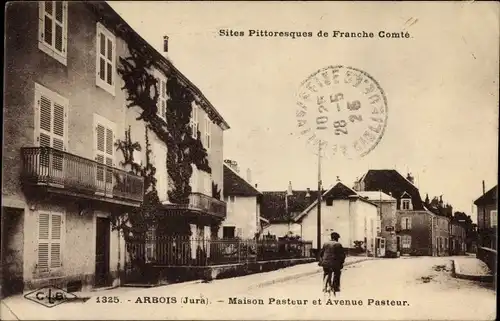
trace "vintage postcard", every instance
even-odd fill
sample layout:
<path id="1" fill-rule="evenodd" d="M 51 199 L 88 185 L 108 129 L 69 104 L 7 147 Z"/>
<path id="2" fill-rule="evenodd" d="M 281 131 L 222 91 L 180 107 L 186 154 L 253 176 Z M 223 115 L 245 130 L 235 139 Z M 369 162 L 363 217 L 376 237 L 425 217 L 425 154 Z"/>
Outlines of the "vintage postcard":
<path id="1" fill-rule="evenodd" d="M 5 4 L 5 29 L 1 236 L 1 320 L 496 320 L 497 205 L 499 90 L 499 4 L 493 1 L 406 2 L 178 1 L 24 1 Z"/>

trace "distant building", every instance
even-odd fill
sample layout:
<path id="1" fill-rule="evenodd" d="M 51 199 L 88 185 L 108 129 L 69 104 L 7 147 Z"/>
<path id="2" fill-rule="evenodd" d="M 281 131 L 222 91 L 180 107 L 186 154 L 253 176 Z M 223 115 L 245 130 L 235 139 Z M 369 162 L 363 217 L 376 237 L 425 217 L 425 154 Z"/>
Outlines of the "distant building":
<path id="1" fill-rule="evenodd" d="M 491 248 L 496 250 L 497 246 L 497 222 L 498 218 L 497 214 L 498 188 L 496 185 L 473 202 L 477 207 L 478 245 L 484 247 Z"/>
<path id="2" fill-rule="evenodd" d="M 448 219 L 444 217 L 442 218 L 434 214 L 425 207 L 420 195 L 419 190 L 414 184 L 414 178 L 409 174 L 405 177 L 395 170 L 385 169 L 381 170 L 370 170 L 361 177 L 355 184 L 354 190 L 359 191 L 371 191 L 376 192 L 381 191 L 392 196 L 396 201 L 396 227 L 395 225 L 397 250 L 402 254 L 417 255 L 443 255 L 447 252 L 449 231 L 447 223 Z"/>
<path id="3" fill-rule="evenodd" d="M 305 190 L 293 190 L 292 188 L 291 192 L 286 190 L 280 191 L 266 191 L 262 192 L 261 208 L 260 213 L 261 217 L 267 221 L 263 228 L 263 233 L 265 234 L 269 233 L 280 237 L 284 236 L 290 231 L 296 235 L 300 235 L 300 224 L 293 221 L 293 217 L 300 213 L 317 199 L 317 192 L 309 189 Z"/>
<path id="4" fill-rule="evenodd" d="M 397 200 L 391 196 L 382 192 L 368 191 L 360 192 L 359 190 L 358 194 L 363 197 L 376 204 L 379 208 L 379 218 L 380 225 L 377 231 L 376 248 L 379 251 L 376 256 L 387 257 L 398 257 L 398 247 L 395 227 L 397 223 L 396 206 Z"/>
<path id="5" fill-rule="evenodd" d="M 339 181 L 336 185 L 329 189 L 322 195 L 321 214 L 321 242 L 329 241 L 331 232 L 336 232 L 340 234 L 339 242 L 346 248 L 355 249 L 355 241 L 361 241 L 363 248 L 367 249 L 369 253 L 374 254 L 375 250 L 375 241 L 379 224 L 378 217 L 378 208 L 376 204 L 366 199 Z M 317 199 L 292 219 L 300 225 L 302 239 L 313 241 L 313 248 L 317 248 Z"/>
<path id="6" fill-rule="evenodd" d="M 222 223 L 222 227 L 219 231 L 218 236 L 224 238 L 232 238 L 237 237 L 247 239 L 254 238 L 255 234 L 260 231 L 260 202 L 261 194 L 256 188 L 243 178 L 232 167 L 230 162 L 225 161 L 224 166 L 224 199 L 227 205 L 227 215 Z"/>

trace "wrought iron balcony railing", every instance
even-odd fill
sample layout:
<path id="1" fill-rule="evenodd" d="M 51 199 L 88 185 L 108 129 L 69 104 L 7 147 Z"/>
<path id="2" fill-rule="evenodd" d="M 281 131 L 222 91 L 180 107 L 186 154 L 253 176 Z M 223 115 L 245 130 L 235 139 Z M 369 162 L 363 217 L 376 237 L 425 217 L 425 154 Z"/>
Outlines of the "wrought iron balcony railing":
<path id="1" fill-rule="evenodd" d="M 226 203 L 215 198 L 205 195 L 201 193 L 191 193 L 189 196 L 189 200 L 187 204 L 180 204 L 174 203 L 164 204 L 165 208 L 176 209 L 180 209 L 191 210 L 197 212 L 205 213 L 220 218 L 225 218 L 227 214 L 226 213 Z"/>
<path id="2" fill-rule="evenodd" d="M 222 201 L 212 197 L 199 193 L 191 193 L 189 196 L 189 208 L 202 211 L 218 217 L 225 218 L 226 216 L 226 203 Z"/>
<path id="3" fill-rule="evenodd" d="M 38 185 L 45 185 L 84 194 L 90 194 L 136 202 L 143 202 L 143 197 L 144 181 L 142 177 L 121 170 L 95 161 L 49 147 L 28 147 L 22 149 L 23 166 L 22 177 L 25 182 Z"/>

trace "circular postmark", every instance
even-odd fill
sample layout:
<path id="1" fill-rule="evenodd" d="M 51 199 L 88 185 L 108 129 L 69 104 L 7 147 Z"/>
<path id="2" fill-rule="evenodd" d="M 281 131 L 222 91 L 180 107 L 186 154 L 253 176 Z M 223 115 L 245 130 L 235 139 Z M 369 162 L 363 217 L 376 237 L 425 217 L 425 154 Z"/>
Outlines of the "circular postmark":
<path id="1" fill-rule="evenodd" d="M 309 146 L 314 148 L 315 153 L 321 152 L 321 156 L 340 156 L 350 158 L 363 157 L 375 148 L 383 136 L 387 122 L 388 110 L 386 96 L 379 84 L 367 73 L 356 68 L 338 65 L 324 68 L 317 71 L 308 77 L 300 86 L 297 97 L 296 120 L 296 126 L 299 136 L 307 141 Z"/>

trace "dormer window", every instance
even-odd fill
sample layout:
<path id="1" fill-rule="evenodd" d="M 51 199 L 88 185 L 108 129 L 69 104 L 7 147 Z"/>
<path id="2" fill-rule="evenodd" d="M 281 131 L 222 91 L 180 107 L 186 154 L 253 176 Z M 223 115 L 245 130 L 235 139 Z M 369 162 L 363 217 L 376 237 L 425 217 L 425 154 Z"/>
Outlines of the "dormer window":
<path id="1" fill-rule="evenodd" d="M 411 197 L 408 193 L 404 192 L 401 198 L 400 206 L 401 210 L 411 210 L 413 209 Z"/>

